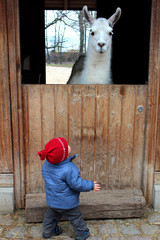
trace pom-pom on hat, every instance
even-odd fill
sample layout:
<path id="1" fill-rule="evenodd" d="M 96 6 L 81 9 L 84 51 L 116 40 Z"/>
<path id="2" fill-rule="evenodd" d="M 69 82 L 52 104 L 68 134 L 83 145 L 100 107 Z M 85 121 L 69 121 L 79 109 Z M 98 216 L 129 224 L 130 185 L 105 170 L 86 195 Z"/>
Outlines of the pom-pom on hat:
<path id="1" fill-rule="evenodd" d="M 45 149 L 39 152 L 38 153 L 40 157 L 41 160 L 44 160 L 46 158 L 49 163 L 54 164 L 64 161 L 68 156 L 68 145 L 67 141 L 63 138 L 58 137 L 51 140 L 45 145 Z"/>

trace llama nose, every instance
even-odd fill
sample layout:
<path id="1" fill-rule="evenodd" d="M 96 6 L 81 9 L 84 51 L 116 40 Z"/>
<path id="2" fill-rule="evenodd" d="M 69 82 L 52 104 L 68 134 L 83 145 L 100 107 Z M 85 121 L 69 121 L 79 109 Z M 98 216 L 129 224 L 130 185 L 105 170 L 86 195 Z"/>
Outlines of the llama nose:
<path id="1" fill-rule="evenodd" d="M 106 43 L 100 42 L 99 41 L 98 46 L 102 48 L 105 44 Z"/>

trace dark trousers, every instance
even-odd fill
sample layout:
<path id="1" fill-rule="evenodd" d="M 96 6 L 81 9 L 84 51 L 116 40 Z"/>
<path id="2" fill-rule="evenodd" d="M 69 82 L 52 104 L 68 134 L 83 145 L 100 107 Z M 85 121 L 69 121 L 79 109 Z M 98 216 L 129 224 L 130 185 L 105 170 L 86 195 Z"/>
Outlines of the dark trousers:
<path id="1" fill-rule="evenodd" d="M 55 227 L 57 223 L 61 218 L 63 216 L 68 220 L 69 220 L 73 227 L 76 236 L 80 236 L 87 228 L 86 222 L 84 220 L 80 211 L 79 206 L 76 207 L 72 209 L 56 209 L 48 207 L 48 209 L 45 215 L 43 222 L 43 232 L 46 234 L 50 234 L 53 230 Z"/>

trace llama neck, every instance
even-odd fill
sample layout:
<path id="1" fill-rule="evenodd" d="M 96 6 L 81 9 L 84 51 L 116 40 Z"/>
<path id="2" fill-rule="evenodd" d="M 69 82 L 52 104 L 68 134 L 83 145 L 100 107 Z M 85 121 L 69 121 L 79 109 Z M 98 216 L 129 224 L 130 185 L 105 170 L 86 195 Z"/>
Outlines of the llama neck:
<path id="1" fill-rule="evenodd" d="M 92 48 L 93 47 L 89 45 L 88 48 L 85 65 L 85 67 L 82 74 L 81 83 L 94 84 L 110 84 L 111 82 L 110 70 L 111 54 L 111 47 L 112 46 L 108 47 L 107 51 L 103 53 L 99 53 Z"/>
<path id="2" fill-rule="evenodd" d="M 105 53 L 100 53 L 94 50 L 93 48 L 89 49 L 89 51 L 87 53 L 86 64 L 90 64 L 94 66 L 95 64 L 98 68 L 99 65 L 100 67 L 102 63 L 104 67 L 105 64 L 106 68 L 108 67 L 106 66 L 110 66 L 111 54 L 111 46 L 110 46 Z"/>

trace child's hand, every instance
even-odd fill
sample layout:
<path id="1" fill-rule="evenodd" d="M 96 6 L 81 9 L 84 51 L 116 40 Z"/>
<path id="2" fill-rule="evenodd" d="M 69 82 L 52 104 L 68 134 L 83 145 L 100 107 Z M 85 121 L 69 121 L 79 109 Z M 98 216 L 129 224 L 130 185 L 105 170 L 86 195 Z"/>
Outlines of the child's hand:
<path id="1" fill-rule="evenodd" d="M 94 191 L 97 191 L 95 192 L 100 191 L 101 187 L 100 184 L 96 183 L 98 182 L 96 180 L 94 183 Z"/>

